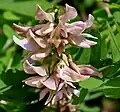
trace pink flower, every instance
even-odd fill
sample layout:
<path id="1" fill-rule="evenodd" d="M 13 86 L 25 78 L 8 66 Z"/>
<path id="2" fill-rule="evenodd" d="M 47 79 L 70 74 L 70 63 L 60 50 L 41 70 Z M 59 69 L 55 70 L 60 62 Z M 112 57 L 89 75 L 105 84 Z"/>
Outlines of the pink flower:
<path id="1" fill-rule="evenodd" d="M 64 95 L 69 99 L 71 99 L 73 93 L 74 94 L 77 96 L 79 96 L 80 92 L 80 91 L 76 89 L 76 88 L 71 82 L 67 82 L 60 80 L 56 80 L 56 78 L 44 76 L 45 77 L 38 76 L 34 76 L 32 77 L 31 77 L 23 81 L 26 84 L 33 87 L 41 88 L 40 96 L 39 100 L 43 99 L 45 96 L 45 95 L 49 93 L 48 99 L 46 100 L 45 105 L 48 105 L 50 103 L 52 105 L 58 104 L 57 103 L 57 101 L 61 100 L 64 96 Z"/>
<path id="2" fill-rule="evenodd" d="M 20 39 L 15 36 L 13 36 L 13 38 L 14 42 L 20 46 L 24 49 L 29 51 L 32 52 L 33 55 L 31 56 L 33 60 L 38 60 L 45 57 L 49 55 L 50 51 L 50 45 L 47 40 L 47 36 L 48 36 L 51 31 L 52 33 L 52 31 L 54 27 L 53 20 L 54 22 L 54 13 L 47 13 L 43 11 L 39 5 L 37 6 L 36 15 L 36 19 L 43 21 L 41 20 L 45 20 L 49 21 L 45 24 L 40 24 L 33 27 L 31 26 L 22 26 L 14 24 L 13 24 L 15 29 L 19 35 L 23 37 L 24 38 Z"/>
<path id="3" fill-rule="evenodd" d="M 64 63 L 65 62 L 61 60 L 61 63 L 60 61 L 58 67 L 57 65 L 57 70 L 56 70 L 58 73 L 57 77 L 58 77 L 65 81 L 74 82 L 82 81 L 87 79 L 91 76 L 96 76 L 103 77 L 101 76 L 103 75 L 98 72 L 97 71 L 94 67 L 88 65 L 84 66 L 86 65 L 76 65 L 76 64 L 72 62 L 71 61 L 69 66 L 68 66 Z"/>
<path id="4" fill-rule="evenodd" d="M 48 74 L 47 75 L 48 71 L 48 65 L 40 66 L 35 66 L 34 63 L 30 63 L 30 61 L 29 60 L 25 60 L 23 64 L 23 68 L 26 73 L 29 74 L 37 74 L 41 76 L 47 76 Z"/>
<path id="5" fill-rule="evenodd" d="M 47 42 L 45 38 L 46 37 L 42 37 L 42 38 L 35 35 L 31 30 L 32 29 L 29 29 L 26 35 L 27 36 L 22 39 L 19 39 L 15 36 L 13 36 L 13 38 L 14 42 L 20 46 L 24 49 L 29 51 L 34 55 L 30 56 L 35 60 L 38 60 L 45 57 L 49 55 L 50 50 L 50 46 Z"/>
<path id="6" fill-rule="evenodd" d="M 26 84 L 33 87 L 40 88 L 41 90 L 40 94 L 40 98 L 39 100 L 43 99 L 46 94 L 50 94 L 45 104 L 46 105 L 50 104 L 49 103 L 53 105 L 64 97 L 71 99 L 72 95 L 74 94 L 79 97 L 80 92 L 74 85 L 75 82 L 82 81 L 87 79 L 91 76 L 97 76 L 102 77 L 102 76 L 94 67 L 87 65 L 76 65 L 72 60 L 71 56 L 65 52 L 65 46 L 68 44 L 74 44 L 81 47 L 88 48 L 91 46 L 96 44 L 96 42 L 89 40 L 88 41 L 85 37 L 97 39 L 97 38 L 89 34 L 85 33 L 83 33 L 84 30 L 90 27 L 93 23 L 94 18 L 91 14 L 86 22 L 80 21 L 72 23 L 66 23 L 77 16 L 77 12 L 75 8 L 70 6 L 66 4 L 66 10 L 64 14 L 59 17 L 59 22 L 55 23 L 57 18 L 55 18 L 55 14 L 54 12 L 48 13 L 42 10 L 42 9 L 38 4 L 37 6 L 35 19 L 40 21 L 41 22 L 37 25 L 33 26 L 22 26 L 14 24 L 14 27 L 17 32 L 22 38 L 20 40 L 18 37 L 14 36 L 13 37 L 14 42 L 26 50 L 29 51 L 29 55 L 25 58 L 23 65 L 23 69 L 27 74 L 31 74 L 32 76 L 23 81 Z M 50 57 L 50 63 L 51 65 L 45 63 L 47 58 L 45 58 L 51 54 Z M 38 61 L 43 62 L 42 65 L 36 65 L 36 62 L 40 62 Z"/>
<path id="7" fill-rule="evenodd" d="M 84 30 L 92 26 L 94 19 L 94 18 L 90 13 L 88 19 L 88 20 L 84 22 L 83 21 L 79 21 L 72 23 L 70 23 L 70 24 L 66 22 L 71 21 L 69 20 L 73 19 L 77 16 L 77 12 L 75 8 L 70 6 L 67 3 L 66 6 L 66 10 L 65 14 L 60 17 L 60 21 L 59 21 L 60 23 L 59 24 L 61 28 L 61 32 L 62 36 L 68 38 L 69 42 L 78 46 L 86 48 L 90 48 L 90 46 L 97 44 L 97 42 L 91 41 L 86 39 L 85 37 L 97 39 L 97 38 L 89 34 L 85 33 L 83 33 Z"/>
<path id="8" fill-rule="evenodd" d="M 38 4 L 36 10 L 36 14 L 35 18 L 38 20 L 46 20 L 50 22 L 53 22 L 55 20 L 54 13 L 55 12 L 50 13 L 47 13 L 42 10 L 42 9 Z"/>

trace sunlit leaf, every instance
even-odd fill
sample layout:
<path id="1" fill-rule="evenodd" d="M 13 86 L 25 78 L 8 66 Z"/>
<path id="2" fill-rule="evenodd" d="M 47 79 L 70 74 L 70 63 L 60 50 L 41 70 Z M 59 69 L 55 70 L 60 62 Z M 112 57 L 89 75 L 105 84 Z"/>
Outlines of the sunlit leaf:
<path id="1" fill-rule="evenodd" d="M 9 37 L 7 38 L 13 40 L 13 35 L 17 34 L 15 32 L 9 25 L 5 24 L 4 23 L 3 30 L 3 31 L 6 36 L 7 37 Z"/>
<path id="2" fill-rule="evenodd" d="M 106 97 L 115 98 L 120 98 L 120 77 L 117 77 L 109 80 L 105 83 L 103 91 Z"/>
<path id="3" fill-rule="evenodd" d="M 90 60 L 91 53 L 91 49 L 83 49 L 83 53 L 82 51 L 81 55 L 76 55 L 80 57 L 79 58 L 78 63 L 81 64 L 88 64 Z"/>
<path id="4" fill-rule="evenodd" d="M 112 53 L 113 61 L 116 62 L 120 60 L 120 39 L 119 38 L 120 34 L 118 34 L 115 36 L 113 32 L 112 31 L 112 30 L 108 22 L 107 21 L 107 25 L 110 32 L 110 37 L 111 43 Z"/>
<path id="5" fill-rule="evenodd" d="M 9 11 L 5 11 L 7 12 L 4 12 L 3 17 L 7 20 L 17 21 L 20 20 L 20 17 Z"/>
<path id="6" fill-rule="evenodd" d="M 91 78 L 88 79 L 83 81 L 79 82 L 79 84 L 82 88 L 89 89 L 93 89 L 98 87 L 103 84 L 103 81 L 99 79 L 91 77 Z"/>
<path id="7" fill-rule="evenodd" d="M 0 10 L 7 10 L 15 12 L 15 13 L 24 15 L 34 17 L 35 14 L 36 4 L 40 4 L 40 5 L 43 9 L 47 9 L 53 6 L 53 2 L 49 2 L 46 0 L 40 0 L 39 2 L 35 1 L 27 1 L 13 2 L 8 3 L 10 2 L 1 2 L 0 5 Z"/>

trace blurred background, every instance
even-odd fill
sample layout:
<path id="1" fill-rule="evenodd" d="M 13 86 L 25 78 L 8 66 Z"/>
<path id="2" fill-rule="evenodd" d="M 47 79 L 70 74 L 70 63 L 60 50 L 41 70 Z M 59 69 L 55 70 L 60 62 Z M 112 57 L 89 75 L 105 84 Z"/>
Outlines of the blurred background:
<path id="1" fill-rule="evenodd" d="M 71 112 L 75 110 L 75 112 L 120 112 L 120 52 L 120 0 L 0 0 L 0 112 L 57 112 L 55 107 L 45 107 L 44 103 L 46 99 L 41 100 L 43 101 L 38 101 L 39 97 L 39 89 L 32 88 L 27 86 L 22 83 L 22 80 L 26 79 L 29 76 L 22 70 L 22 61 L 26 53 L 23 49 L 16 45 L 13 41 L 13 35 L 17 35 L 13 28 L 13 23 L 20 24 L 28 26 L 34 25 L 38 22 L 34 19 L 36 4 L 40 4 L 41 7 L 45 10 L 51 8 L 56 5 L 65 6 L 65 2 L 66 3 L 76 8 L 78 13 L 78 17 L 72 21 L 83 20 L 83 21 L 87 20 L 88 14 L 92 14 L 95 18 L 93 26 L 89 29 L 85 31 L 90 33 L 98 38 L 98 44 L 90 49 L 77 48 L 73 47 L 66 49 L 72 56 L 76 63 L 81 64 L 90 64 L 96 67 L 104 75 L 103 79 L 94 78 L 78 83 L 78 88 L 79 86 L 81 92 L 79 98 L 73 96 L 71 103 L 78 106 L 71 106 Z"/>

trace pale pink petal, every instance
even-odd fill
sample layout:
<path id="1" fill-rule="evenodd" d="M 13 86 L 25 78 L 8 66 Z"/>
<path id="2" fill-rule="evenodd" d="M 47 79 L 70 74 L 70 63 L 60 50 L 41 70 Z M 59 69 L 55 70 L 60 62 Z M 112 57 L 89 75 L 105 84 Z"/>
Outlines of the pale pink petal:
<path id="1" fill-rule="evenodd" d="M 35 76 L 28 78 L 22 81 L 26 83 L 24 84 L 26 84 L 33 87 L 41 88 L 43 86 L 41 82 L 40 83 L 40 78 L 42 78 L 38 76 Z"/>
<path id="2" fill-rule="evenodd" d="M 32 28 L 29 26 L 30 27 L 26 26 L 21 26 L 14 23 L 13 24 L 14 29 L 18 32 L 27 32 L 29 28 Z"/>
<path id="3" fill-rule="evenodd" d="M 68 37 L 67 27 L 64 25 L 59 26 L 61 27 L 61 31 L 60 31 L 62 36 L 64 37 Z"/>
<path id="4" fill-rule="evenodd" d="M 47 75 L 46 70 L 48 69 L 44 66 L 31 66 L 35 72 L 41 76 L 43 76 Z"/>
<path id="5" fill-rule="evenodd" d="M 90 34 L 86 33 L 82 33 L 81 35 L 88 38 L 98 39 L 99 38 L 95 37 Z"/>
<path id="6" fill-rule="evenodd" d="M 101 78 L 103 77 L 103 75 L 97 71 L 97 69 L 89 65 L 83 65 L 79 66 L 80 73 L 83 75 L 88 76 L 88 75 L 91 76 L 97 76 Z"/>
<path id="7" fill-rule="evenodd" d="M 47 44 L 47 43 L 44 38 L 38 37 L 35 35 L 33 33 L 30 29 L 27 33 L 27 37 L 29 38 L 33 38 L 37 45 L 38 44 L 40 47 L 45 48 L 46 48 Z"/>
<path id="8" fill-rule="evenodd" d="M 59 92 L 57 92 L 56 97 L 57 99 L 56 98 L 57 101 L 63 98 L 63 94 L 60 90 Z"/>
<path id="9" fill-rule="evenodd" d="M 78 46 L 85 48 L 90 48 L 90 45 L 85 42 L 87 41 L 83 41 L 79 43 Z"/>
<path id="10" fill-rule="evenodd" d="M 26 65 L 24 65 L 24 69 L 26 73 L 30 73 L 30 74 L 36 73 L 39 74 L 40 76 L 44 76 L 47 75 L 47 72 L 46 71 L 47 71 L 47 66 L 33 66 L 32 64 L 30 64 L 28 60 L 26 60 L 24 63 L 26 64 Z M 26 66 L 26 65 L 28 65 Z M 30 71 L 29 71 L 30 70 Z"/>
<path id="11" fill-rule="evenodd" d="M 72 59 L 69 59 L 69 63 L 70 67 L 78 73 L 80 73 L 79 71 L 79 67 L 75 64 L 77 63 L 74 63 Z"/>
<path id="12" fill-rule="evenodd" d="M 61 23 L 63 23 L 63 24 L 70 20 L 75 18 L 77 16 L 77 12 L 75 8 L 71 6 L 70 7 L 67 3 L 66 6 L 66 10 L 65 14 L 61 16 L 60 21 L 61 19 Z"/>
<path id="13" fill-rule="evenodd" d="M 96 45 L 98 43 L 96 42 L 85 39 L 85 43 L 89 45 L 89 46 Z"/>
<path id="14" fill-rule="evenodd" d="M 51 50 L 52 49 L 49 48 L 45 49 L 40 49 L 38 53 L 33 54 L 31 57 L 31 59 L 35 60 L 39 60 L 44 58 L 48 56 Z"/>
<path id="15" fill-rule="evenodd" d="M 19 39 L 15 36 L 13 36 L 13 39 L 16 44 L 20 46 L 24 49 L 30 51 L 35 51 L 39 49 L 39 47 L 33 39 L 31 38 L 27 39 L 29 38 Z"/>
<path id="16" fill-rule="evenodd" d="M 83 31 L 85 30 L 86 24 L 84 22 L 80 21 L 76 22 L 70 24 L 66 23 L 65 25 L 66 27 L 66 31 L 71 34 L 75 36 L 80 36 Z"/>
<path id="17" fill-rule="evenodd" d="M 30 65 L 28 61 L 29 60 L 25 60 L 23 64 L 23 68 L 26 73 L 29 74 L 36 74 L 36 73 Z"/>
<path id="18" fill-rule="evenodd" d="M 66 81 L 75 82 L 68 73 L 64 72 L 61 70 L 59 74 L 61 75 L 59 75 L 61 79 Z"/>
<path id="19" fill-rule="evenodd" d="M 40 6 L 38 5 L 37 4 L 36 14 L 35 18 L 37 19 L 35 20 L 47 20 L 51 22 L 55 21 L 54 20 L 54 13 L 48 13 L 44 12 Z"/>
<path id="20" fill-rule="evenodd" d="M 81 75 L 81 74 L 76 72 L 70 68 L 66 66 L 65 68 L 64 66 L 64 68 L 60 70 L 59 75 L 60 73 L 60 78 L 66 81 L 75 82 L 76 82 L 88 79 L 90 77 L 88 76 Z"/>
<path id="21" fill-rule="evenodd" d="M 67 84 L 72 87 L 75 88 L 77 88 L 70 82 L 66 81 L 66 85 Z"/>
<path id="22" fill-rule="evenodd" d="M 91 27 L 93 23 L 94 19 L 94 18 L 90 13 L 88 19 L 88 20 L 84 22 L 82 21 L 74 22 L 70 24 L 66 23 L 65 25 L 66 29 L 65 28 L 63 29 L 65 33 L 65 29 L 66 31 L 67 32 L 75 36 L 80 36 L 83 31 L 87 28 Z M 90 34 L 89 36 L 91 37 Z M 88 36 L 87 34 L 86 36 Z"/>
<path id="23" fill-rule="evenodd" d="M 94 17 L 90 14 L 89 13 L 88 20 L 84 23 L 86 24 L 86 28 L 88 28 L 92 26 L 94 19 Z"/>
<path id="24" fill-rule="evenodd" d="M 43 99 L 45 96 L 49 91 L 49 90 L 50 89 L 46 88 L 41 91 L 40 92 L 40 96 L 39 100 Z"/>
<path id="25" fill-rule="evenodd" d="M 59 92 L 57 92 L 55 96 L 53 98 L 51 104 L 52 102 L 52 106 L 53 105 L 57 104 L 57 101 L 61 100 L 63 98 L 63 94 L 60 90 Z"/>
<path id="26" fill-rule="evenodd" d="M 35 31 L 36 34 L 40 36 L 44 36 L 49 33 L 52 32 L 53 28 L 54 30 L 54 24 L 52 23 L 48 23 L 46 24 L 45 24 L 39 29 Z"/>
<path id="27" fill-rule="evenodd" d="M 56 90 L 57 88 L 56 82 L 55 79 L 51 78 L 48 78 L 48 79 L 42 82 L 41 83 L 48 88 L 52 90 Z"/>
<path id="28" fill-rule="evenodd" d="M 93 45 L 96 45 L 98 43 L 93 41 L 91 41 L 86 39 L 84 40 L 77 45 L 84 48 L 89 48 Z"/>
<path id="29" fill-rule="evenodd" d="M 63 82 L 59 84 L 57 91 L 60 91 L 62 88 L 64 86 L 65 82 Z"/>
<path id="30" fill-rule="evenodd" d="M 74 44 L 81 47 L 85 48 L 89 48 L 93 45 L 96 45 L 98 43 L 96 42 L 85 39 L 85 37 L 83 35 L 79 36 L 74 36 L 72 35 L 68 38 L 71 38 L 73 44 Z"/>

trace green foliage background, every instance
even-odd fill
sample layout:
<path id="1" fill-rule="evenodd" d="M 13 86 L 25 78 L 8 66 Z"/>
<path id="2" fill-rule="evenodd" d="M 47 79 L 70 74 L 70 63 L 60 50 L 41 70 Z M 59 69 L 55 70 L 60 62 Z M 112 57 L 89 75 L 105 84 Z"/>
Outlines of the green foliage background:
<path id="1" fill-rule="evenodd" d="M 76 63 L 81 64 L 90 64 L 97 68 L 103 75 L 103 79 L 95 78 L 91 78 L 82 82 L 78 82 L 78 87 L 81 91 L 79 98 L 73 97 L 72 103 L 77 104 L 80 108 L 79 112 L 100 112 L 100 110 L 104 105 L 106 98 L 115 99 L 114 101 L 119 101 L 120 93 L 120 0 L 110 0 L 108 7 L 109 7 L 112 15 L 109 17 L 104 8 L 98 5 L 104 1 L 101 0 L 81 0 L 83 1 L 77 0 L 69 0 L 64 1 L 60 0 L 59 1 L 55 0 L 23 0 L 0 0 L 0 112 L 37 112 L 44 111 L 54 112 L 56 108 L 45 108 L 44 103 L 46 99 L 41 100 L 43 101 L 38 101 L 39 97 L 39 89 L 32 88 L 25 85 L 21 82 L 30 75 L 25 74 L 22 68 L 22 59 L 26 53 L 23 49 L 16 45 L 13 41 L 13 35 L 17 35 L 13 29 L 12 26 L 13 23 L 27 25 L 34 25 L 37 23 L 34 19 L 36 4 L 40 4 L 41 7 L 45 10 L 52 7 L 57 4 L 63 5 L 65 2 L 76 7 L 78 11 L 79 15 L 76 19 L 84 19 L 83 15 L 87 15 L 88 13 L 92 13 L 95 18 L 93 28 L 86 30 L 88 32 L 97 37 L 98 37 L 98 45 L 94 46 L 89 49 L 78 48 L 74 47 L 70 47 L 66 49 L 72 56 Z M 115 105 L 120 104 L 119 102 Z"/>

